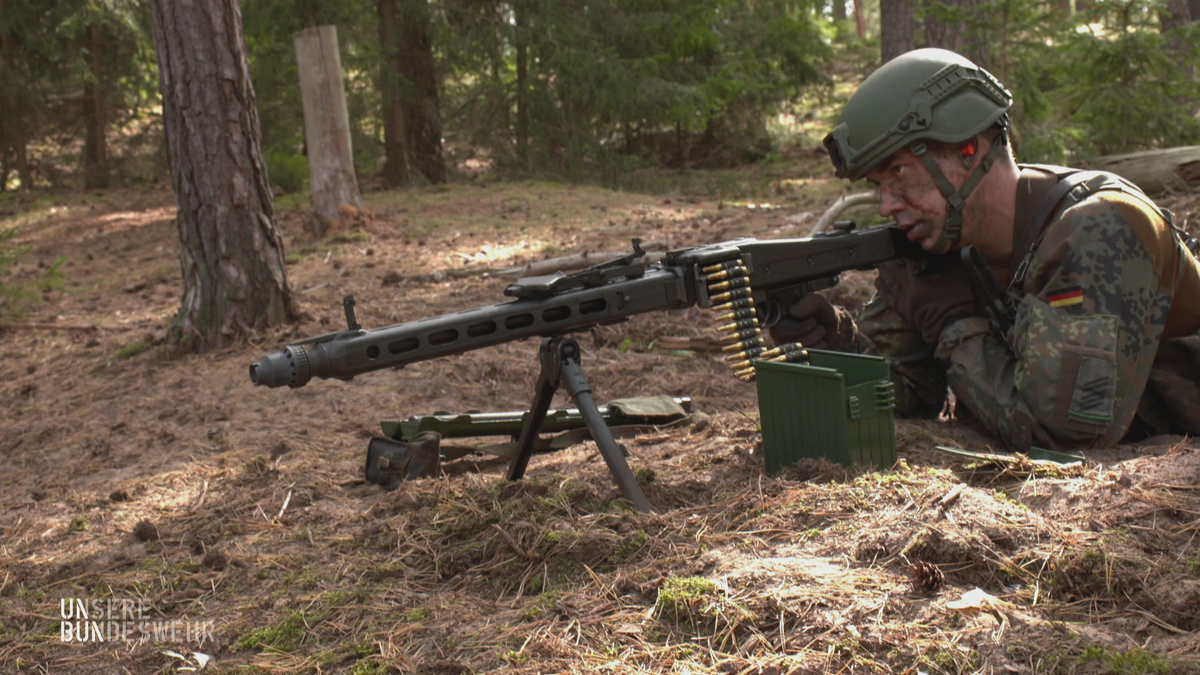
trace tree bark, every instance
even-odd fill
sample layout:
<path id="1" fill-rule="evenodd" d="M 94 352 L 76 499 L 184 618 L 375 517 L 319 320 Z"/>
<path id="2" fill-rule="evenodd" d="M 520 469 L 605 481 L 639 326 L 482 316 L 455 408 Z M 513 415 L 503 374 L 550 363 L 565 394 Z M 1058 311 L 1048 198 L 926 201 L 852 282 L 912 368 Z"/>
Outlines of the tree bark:
<path id="1" fill-rule="evenodd" d="M 446 177 L 442 141 L 442 127 L 440 115 L 439 84 L 431 37 L 429 11 L 427 0 L 398 0 L 402 74 L 409 85 L 405 98 L 404 115 L 407 127 L 408 141 L 413 166 L 432 183 L 445 183 Z"/>
<path id="2" fill-rule="evenodd" d="M 846 4 L 845 5 L 846 0 L 832 0 L 832 16 L 835 21 L 844 21 L 847 19 Z"/>
<path id="3" fill-rule="evenodd" d="M 27 155 L 27 142 L 24 117 L 29 106 L 25 100 L 26 95 L 25 84 L 22 80 L 21 47 L 12 34 L 0 30 L 0 56 L 6 64 L 10 77 L 6 83 L 9 89 L 0 100 L 0 149 L 11 149 L 12 165 L 7 164 L 8 155 L 6 150 L 6 175 L 10 169 L 15 167 L 22 191 L 31 189 L 33 184 L 32 172 Z M 5 11 L 4 0 L 0 0 L 0 15 Z"/>
<path id="4" fill-rule="evenodd" d="M 1175 29 L 1186 25 L 1192 22 L 1196 18 L 1191 15 L 1189 0 L 1169 0 L 1165 9 L 1159 11 L 1160 29 L 1163 34 L 1167 34 Z"/>
<path id="5" fill-rule="evenodd" d="M 974 17 L 978 12 L 977 7 L 987 0 L 923 0 L 925 9 L 924 27 L 927 46 L 943 48 L 963 55 L 985 69 L 990 69 L 990 52 L 986 35 L 978 23 L 964 18 L 953 20 L 946 20 L 941 16 L 948 12 L 957 17 Z"/>
<path id="6" fill-rule="evenodd" d="M 517 150 L 517 155 L 523 164 L 528 165 L 529 123 L 528 96 L 528 41 L 526 32 L 528 28 L 528 15 L 523 3 L 519 3 L 514 6 L 515 24 L 516 62 L 516 120 L 515 131 Z"/>
<path id="7" fill-rule="evenodd" d="M 1192 16 L 1189 0 L 1169 0 L 1165 9 L 1159 10 L 1160 28 L 1161 33 L 1167 37 L 1168 48 L 1175 56 L 1176 61 L 1180 66 L 1182 79 L 1191 79 L 1194 71 L 1187 62 L 1187 48 L 1180 30 L 1200 17 Z M 1187 101 L 1180 105 L 1188 105 Z"/>
<path id="8" fill-rule="evenodd" d="M 854 4 L 854 14 L 857 38 L 861 40 L 865 38 L 865 31 L 863 11 L 863 4 L 864 0 L 853 0 Z"/>
<path id="9" fill-rule="evenodd" d="M 100 26 L 94 22 L 88 29 L 88 45 L 87 54 L 92 77 L 85 87 L 84 94 L 84 106 L 86 122 L 86 130 L 84 148 L 84 167 L 85 189 L 103 189 L 109 187 L 109 172 L 106 139 L 107 119 L 107 107 L 105 101 L 104 41 Z"/>
<path id="10" fill-rule="evenodd" d="M 254 329 L 295 319 L 297 311 L 287 281 L 282 237 L 273 216 L 272 197 L 262 156 L 255 96 L 247 67 L 241 15 L 236 0 L 151 0 L 153 38 L 157 53 L 172 184 L 178 207 L 176 219 L 181 241 L 180 255 L 183 283 L 181 307 L 168 334 L 173 344 L 203 349 L 223 347 Z"/>
<path id="11" fill-rule="evenodd" d="M 339 206 L 346 204 L 358 209 L 362 204 L 354 166 L 349 123 L 345 99 L 343 72 L 341 68 L 336 26 L 321 26 L 304 29 L 295 36 L 295 47 L 299 71 L 311 183 L 311 202 L 316 218 L 310 221 L 312 234 L 319 237 L 324 235 L 329 225 L 339 219 Z"/>
<path id="12" fill-rule="evenodd" d="M 915 49 L 915 7 L 914 0 L 888 0 L 880 4 L 881 44 L 881 62 L 885 63 L 902 54 Z"/>
<path id="13" fill-rule="evenodd" d="M 407 129 L 404 116 L 403 77 L 396 0 L 378 0 L 380 42 L 383 53 L 383 76 L 381 86 L 383 102 L 383 114 L 385 145 L 385 164 L 383 172 L 384 185 L 392 188 L 407 185 L 410 181 L 409 153 L 407 139 Z"/>
<path id="14" fill-rule="evenodd" d="M 22 192 L 32 189 L 34 184 L 32 168 L 28 158 L 28 142 L 25 130 L 24 121 L 18 109 L 18 114 L 14 117 L 11 127 L 12 136 L 10 140 L 14 154 L 14 161 Z"/>

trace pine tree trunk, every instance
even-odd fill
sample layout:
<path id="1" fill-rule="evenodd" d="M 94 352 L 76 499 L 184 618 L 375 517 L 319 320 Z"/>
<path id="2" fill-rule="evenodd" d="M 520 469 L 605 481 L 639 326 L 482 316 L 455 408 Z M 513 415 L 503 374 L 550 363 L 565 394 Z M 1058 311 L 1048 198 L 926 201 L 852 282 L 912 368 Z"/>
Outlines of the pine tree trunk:
<path id="1" fill-rule="evenodd" d="M 21 191 L 32 190 L 34 184 L 31 165 L 28 160 L 27 138 L 25 133 L 24 122 L 19 114 L 12 122 L 13 136 L 11 140 L 15 158 L 15 165 L 20 184 Z"/>
<path id="2" fill-rule="evenodd" d="M 247 68 L 241 15 L 236 0 L 151 0 L 153 37 L 157 54 L 173 189 L 176 199 L 183 287 L 182 305 L 169 333 L 173 343 L 204 349 L 224 346 L 254 329 L 293 320 L 297 311 L 287 282 L 282 238 L 273 216 L 272 198 L 262 157 L 255 96 Z"/>
<path id="3" fill-rule="evenodd" d="M 1191 15 L 1191 12 L 1189 0 L 1169 0 L 1165 8 L 1159 10 L 1160 29 L 1163 34 L 1167 34 L 1176 29 L 1192 22 L 1196 18 Z"/>
<path id="4" fill-rule="evenodd" d="M 2 97 L 0 101 L 0 192 L 6 191 L 10 167 L 12 137 L 11 120 L 14 114 L 15 105 L 10 97 Z M 6 31 L 0 29 L 0 57 L 3 61 L 3 67 L 12 70 L 12 53 L 11 38 Z M 0 0 L 0 13 L 6 12 L 5 0 Z"/>
<path id="5" fill-rule="evenodd" d="M 404 114 L 413 166 L 432 183 L 445 183 L 446 175 L 443 155 L 438 80 L 430 32 L 428 0 L 397 0 L 399 17 L 402 73 L 411 86 L 405 101 Z"/>
<path id="6" fill-rule="evenodd" d="M 915 9 L 914 0 L 889 0 L 880 4 L 881 44 L 881 51 L 882 63 L 886 63 L 894 58 L 915 48 Z"/>
<path id="7" fill-rule="evenodd" d="M 925 4 L 925 33 L 927 46 L 943 48 L 957 53 L 970 59 L 982 68 L 990 68 L 990 56 L 987 38 L 982 25 L 985 22 L 968 20 L 977 17 L 978 11 L 977 7 L 986 0 L 923 0 Z M 942 15 L 950 12 L 957 17 L 964 17 L 968 19 L 943 20 Z"/>
<path id="8" fill-rule="evenodd" d="M 109 187 L 109 177 L 106 138 L 106 115 L 103 56 L 104 52 L 102 35 L 98 24 L 93 23 L 88 30 L 88 59 L 92 76 L 84 91 L 84 106 L 86 122 L 86 130 L 84 148 L 84 167 L 85 189 L 101 189 Z"/>
<path id="9" fill-rule="evenodd" d="M 403 81 L 396 0 L 379 0 L 378 5 L 380 42 L 383 50 L 383 79 L 382 86 L 384 134 L 385 140 L 385 164 L 383 172 L 384 183 L 388 187 L 400 187 L 410 183 L 410 172 L 407 142 L 407 129 L 404 116 Z"/>
<path id="10" fill-rule="evenodd" d="M 1165 8 L 1159 10 L 1160 28 L 1163 35 L 1167 36 L 1168 47 L 1175 57 L 1185 79 L 1191 78 L 1193 72 L 1187 62 L 1187 49 L 1181 29 L 1194 21 L 1197 17 L 1192 16 L 1189 0 L 1169 0 Z M 1180 104 L 1187 105 L 1186 101 Z"/>
<path id="11" fill-rule="evenodd" d="M 515 15 L 516 69 L 516 125 L 515 130 L 517 150 L 517 155 L 524 165 L 528 165 L 529 123 L 528 96 L 528 41 L 526 32 L 528 28 L 528 18 L 523 4 L 516 4 L 514 10 Z"/>
<path id="12" fill-rule="evenodd" d="M 0 137 L 0 148 L 7 153 L 11 149 L 12 165 L 6 164 L 6 173 L 15 167 L 23 191 L 32 188 L 32 172 L 28 162 L 24 118 L 27 106 L 25 102 L 21 74 L 20 56 L 21 47 L 14 35 L 0 30 L 0 55 L 11 76 L 10 87 L 15 84 L 14 91 L 5 92 L 0 98 Z M 0 0 L 0 16 L 5 11 L 4 0 Z"/>

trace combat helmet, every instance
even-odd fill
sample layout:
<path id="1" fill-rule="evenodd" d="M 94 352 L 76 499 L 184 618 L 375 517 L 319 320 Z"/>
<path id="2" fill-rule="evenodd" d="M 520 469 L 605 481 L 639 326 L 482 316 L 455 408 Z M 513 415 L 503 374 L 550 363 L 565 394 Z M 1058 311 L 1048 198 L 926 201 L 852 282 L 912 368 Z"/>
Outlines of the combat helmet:
<path id="1" fill-rule="evenodd" d="M 1006 146 L 1008 122 L 1007 112 L 1013 102 L 1010 92 L 989 73 L 964 57 L 946 50 L 930 48 L 910 51 L 895 58 L 871 74 L 851 97 L 844 108 L 837 125 L 823 141 L 838 176 L 860 180 L 870 169 L 906 146 L 921 159 L 948 203 L 946 228 L 943 237 L 946 248 L 956 245 L 961 234 L 962 212 L 967 197 Z M 1000 126 L 1001 134 L 977 170 L 960 189 L 955 190 L 927 150 L 924 140 L 952 143 L 965 141 L 993 126 Z"/>

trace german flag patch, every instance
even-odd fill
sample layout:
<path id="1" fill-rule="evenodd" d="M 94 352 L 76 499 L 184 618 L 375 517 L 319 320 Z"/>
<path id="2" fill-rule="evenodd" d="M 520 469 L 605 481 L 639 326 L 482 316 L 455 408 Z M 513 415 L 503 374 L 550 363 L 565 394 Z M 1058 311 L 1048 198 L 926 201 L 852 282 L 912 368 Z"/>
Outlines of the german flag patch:
<path id="1" fill-rule="evenodd" d="M 1083 291 L 1078 285 L 1065 288 L 1050 293 L 1047 297 L 1047 302 L 1051 307 L 1060 308 L 1083 304 Z"/>

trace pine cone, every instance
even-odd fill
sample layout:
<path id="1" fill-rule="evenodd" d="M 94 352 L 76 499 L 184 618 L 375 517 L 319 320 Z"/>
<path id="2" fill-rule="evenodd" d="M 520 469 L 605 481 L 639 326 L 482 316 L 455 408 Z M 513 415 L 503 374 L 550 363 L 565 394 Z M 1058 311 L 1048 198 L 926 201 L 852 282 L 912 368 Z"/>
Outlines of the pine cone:
<path id="1" fill-rule="evenodd" d="M 945 580 L 944 574 L 937 566 L 927 562 L 921 561 L 909 566 L 910 581 L 915 590 L 926 593 L 935 593 L 943 588 Z"/>

